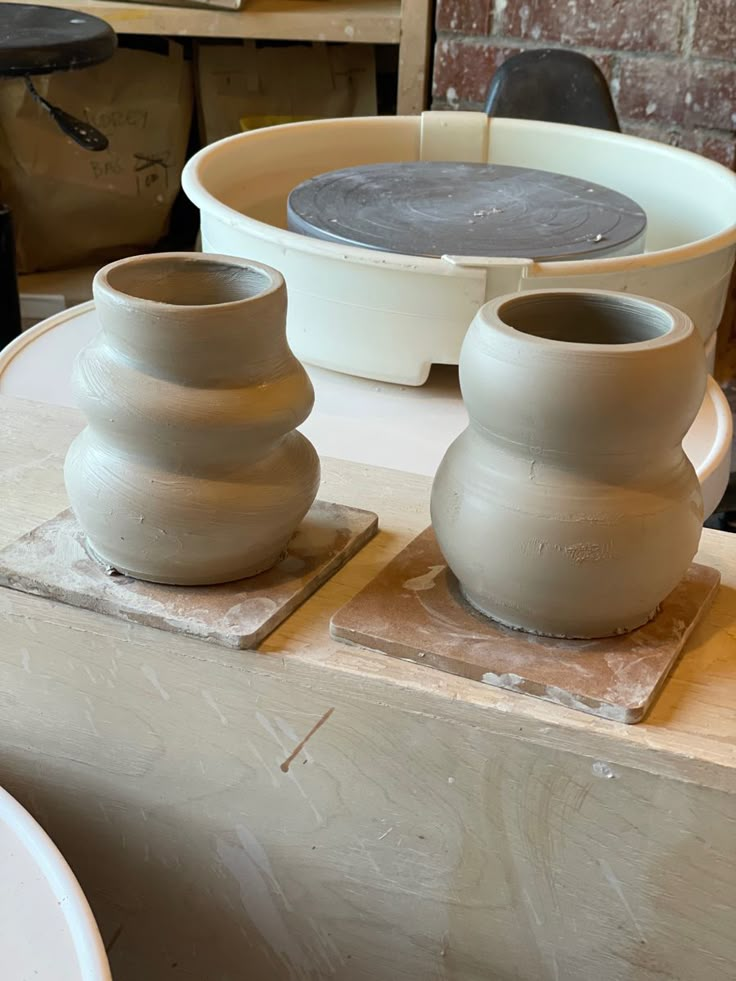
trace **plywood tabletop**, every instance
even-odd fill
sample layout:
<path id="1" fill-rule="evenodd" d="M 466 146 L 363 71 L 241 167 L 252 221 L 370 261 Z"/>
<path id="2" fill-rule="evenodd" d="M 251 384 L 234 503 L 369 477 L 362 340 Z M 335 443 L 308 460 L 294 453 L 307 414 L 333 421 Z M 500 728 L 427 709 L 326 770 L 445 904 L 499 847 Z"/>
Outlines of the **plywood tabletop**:
<path id="1" fill-rule="evenodd" d="M 101 17 L 118 33 L 150 35 L 187 36 L 207 38 L 249 38 L 314 41 L 377 43 L 398 43 L 401 35 L 401 0 L 246 0 L 242 10 L 237 11 L 208 8 L 180 7 L 130 2 L 108 2 L 104 0 L 43 0 L 43 4 Z M 10 2 L 29 2 L 29 0 L 10 0 Z"/>
<path id="2" fill-rule="evenodd" d="M 84 645 L 84 634 L 139 636 L 153 654 L 159 650 L 182 655 L 182 669 L 191 670 L 191 660 L 226 663 L 247 668 L 268 658 L 271 669 L 288 673 L 291 680 L 325 692 L 349 689 L 411 713 L 454 721 L 457 725 L 606 760 L 722 790 L 736 791 L 736 537 L 705 529 L 698 561 L 716 566 L 722 573 L 722 586 L 710 612 L 688 642 L 685 652 L 647 720 L 636 726 L 617 725 L 521 695 L 493 688 L 332 641 L 328 632 L 330 615 L 369 581 L 412 537 L 428 525 L 429 478 L 332 460 L 324 460 L 322 498 L 376 511 L 382 524 L 379 536 L 254 652 L 227 652 L 208 644 L 102 618 L 87 612 L 0 590 L 0 619 L 32 619 L 42 631 L 48 623 L 64 624 L 75 632 L 77 646 Z M 67 507 L 61 466 L 68 444 L 82 425 L 81 415 L 73 411 L 0 396 L 0 546 L 7 543 Z"/>

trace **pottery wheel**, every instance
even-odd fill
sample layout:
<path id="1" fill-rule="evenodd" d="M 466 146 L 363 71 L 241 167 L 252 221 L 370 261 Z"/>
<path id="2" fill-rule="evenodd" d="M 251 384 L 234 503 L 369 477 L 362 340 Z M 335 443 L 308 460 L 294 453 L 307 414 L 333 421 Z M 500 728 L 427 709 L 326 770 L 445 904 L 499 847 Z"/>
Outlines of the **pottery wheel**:
<path id="1" fill-rule="evenodd" d="M 331 242 L 408 255 L 439 257 L 443 255 L 517 257 L 539 260 L 596 258 L 642 250 L 647 216 L 634 200 L 599 184 L 546 171 L 512 166 L 447 162 L 416 162 L 365 165 L 332 171 L 303 182 L 290 193 L 287 206 L 288 224 L 292 231 Z"/>

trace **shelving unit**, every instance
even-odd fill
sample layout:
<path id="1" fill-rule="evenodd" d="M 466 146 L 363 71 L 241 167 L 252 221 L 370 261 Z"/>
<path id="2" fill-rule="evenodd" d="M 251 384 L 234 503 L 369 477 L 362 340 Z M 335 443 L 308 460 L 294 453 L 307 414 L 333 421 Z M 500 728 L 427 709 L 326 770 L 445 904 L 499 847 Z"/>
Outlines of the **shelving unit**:
<path id="1" fill-rule="evenodd" d="M 94 15 L 106 20 L 117 33 L 187 37 L 341 42 L 356 43 L 395 44 L 399 46 L 399 66 L 397 109 L 398 114 L 415 114 L 424 110 L 429 72 L 429 61 L 433 0 L 245 0 L 242 11 L 230 11 L 96 0 L 43 0 L 44 4 Z"/>
<path id="2" fill-rule="evenodd" d="M 396 111 L 400 114 L 417 114 L 426 107 L 433 8 L 433 0 L 245 0 L 241 11 L 178 7 L 130 2 L 107 2 L 103 0 L 42 0 L 43 4 L 94 15 L 106 20 L 117 33 L 179 37 L 320 41 L 399 45 L 399 68 Z M 19 277 L 21 294 L 62 295 L 68 305 L 88 299 L 91 294 L 90 280 L 95 269 L 63 270 Z M 35 2 L 31 0 L 8 0 L 12 2 Z"/>

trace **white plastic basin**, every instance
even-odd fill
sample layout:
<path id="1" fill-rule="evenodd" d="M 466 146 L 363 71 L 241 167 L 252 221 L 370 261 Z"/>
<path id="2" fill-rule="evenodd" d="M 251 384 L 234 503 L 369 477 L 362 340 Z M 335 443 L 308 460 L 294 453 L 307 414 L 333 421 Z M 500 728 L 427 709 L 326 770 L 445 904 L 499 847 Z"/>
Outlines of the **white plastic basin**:
<path id="1" fill-rule="evenodd" d="M 673 303 L 692 317 L 705 343 L 713 336 L 722 314 L 736 246 L 736 174 L 703 157 L 656 142 L 588 128 L 510 119 L 489 119 L 482 113 L 429 112 L 421 116 L 379 117 L 324 120 L 266 128 L 235 136 L 204 148 L 185 166 L 183 188 L 200 211 L 204 251 L 244 256 L 270 264 L 284 272 L 289 290 L 288 338 L 298 357 L 311 364 L 374 379 L 412 385 L 424 384 L 432 363 L 456 364 L 464 334 L 481 303 L 501 293 L 547 287 L 585 287 L 628 291 Z M 293 187 L 305 179 L 332 169 L 371 162 L 453 159 L 537 167 L 599 182 L 634 198 L 648 214 L 646 251 L 639 255 L 570 262 L 535 263 L 529 260 L 461 257 L 419 258 L 342 246 L 299 235 L 286 229 L 286 198 Z"/>
<path id="2" fill-rule="evenodd" d="M 0 787 L 0 867 L 2 871 L 2 887 L 0 891 L 0 976 L 5 981 L 112 981 L 104 946 L 91 910 L 73 873 L 52 841 L 26 810 Z"/>

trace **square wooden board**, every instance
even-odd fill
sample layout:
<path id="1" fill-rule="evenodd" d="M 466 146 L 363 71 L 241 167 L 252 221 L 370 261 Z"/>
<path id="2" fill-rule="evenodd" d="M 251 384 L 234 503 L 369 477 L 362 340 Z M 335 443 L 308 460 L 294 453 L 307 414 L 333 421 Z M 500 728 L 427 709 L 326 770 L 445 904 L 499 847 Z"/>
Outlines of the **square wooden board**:
<path id="1" fill-rule="evenodd" d="M 628 634 L 599 640 L 579 641 L 543 637 L 507 628 L 479 614 L 462 599 L 456 579 L 447 568 L 431 527 L 420 534 L 358 594 L 331 619 L 331 633 L 334 638 L 491 685 L 530 695 L 624 724 L 640 722 L 649 709 L 690 634 L 716 594 L 721 579 L 718 570 L 693 563 L 681 583 L 663 602 L 659 614 L 648 624 Z"/>
<path id="2" fill-rule="evenodd" d="M 83 533 L 70 509 L 41 525 L 0 551 L 0 585 L 49 599 L 164 630 L 196 637 L 230 648 L 247 649 L 257 645 L 368 542 L 377 532 L 379 522 L 375 513 L 317 500 L 296 532 L 283 559 L 270 570 L 255 577 L 217 586 L 183 587 L 149 583 L 120 575 L 108 575 L 102 566 L 87 553 Z"/>

